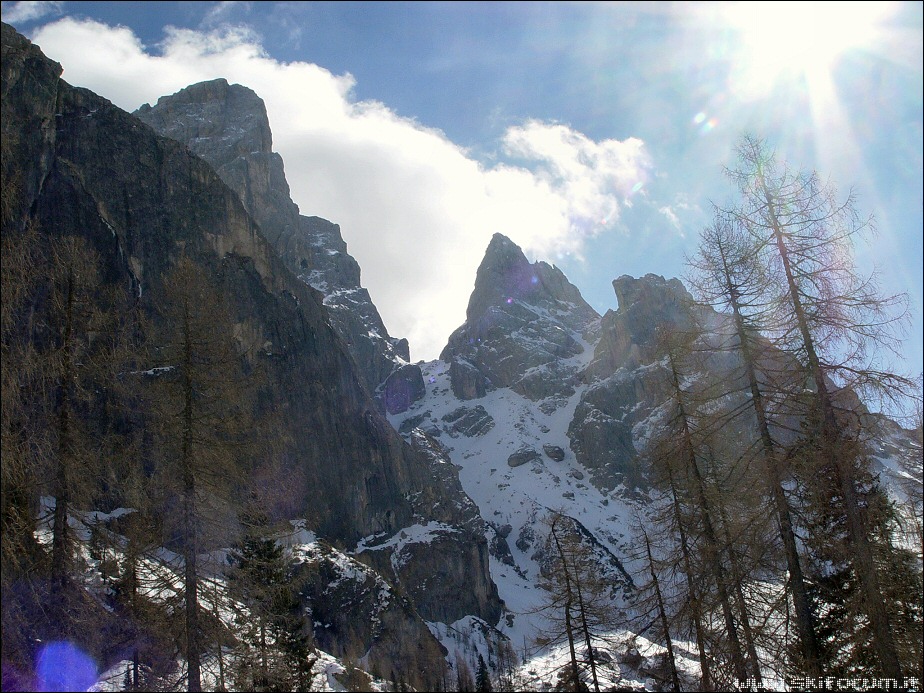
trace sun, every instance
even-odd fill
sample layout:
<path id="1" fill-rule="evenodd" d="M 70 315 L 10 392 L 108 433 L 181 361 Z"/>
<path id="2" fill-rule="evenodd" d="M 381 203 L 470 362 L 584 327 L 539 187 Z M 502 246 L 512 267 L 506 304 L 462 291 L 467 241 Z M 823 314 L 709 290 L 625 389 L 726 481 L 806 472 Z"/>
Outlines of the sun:
<path id="1" fill-rule="evenodd" d="M 727 5 L 727 22 L 739 34 L 737 66 L 751 87 L 770 88 L 780 80 L 804 77 L 811 81 L 824 73 L 829 73 L 838 59 L 847 51 L 868 46 L 876 39 L 882 20 L 890 10 L 890 3 L 879 2 L 741 2 Z"/>

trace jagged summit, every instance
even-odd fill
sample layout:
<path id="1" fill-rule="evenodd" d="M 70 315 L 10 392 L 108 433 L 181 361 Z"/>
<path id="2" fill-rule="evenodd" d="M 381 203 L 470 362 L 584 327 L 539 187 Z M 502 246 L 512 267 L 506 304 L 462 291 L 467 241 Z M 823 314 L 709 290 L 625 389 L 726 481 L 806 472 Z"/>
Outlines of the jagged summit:
<path id="1" fill-rule="evenodd" d="M 587 377 L 592 378 L 606 377 L 622 367 L 633 368 L 650 361 L 653 357 L 655 331 L 660 326 L 671 326 L 677 329 L 685 329 L 689 320 L 689 312 L 693 299 L 680 280 L 676 278 L 666 279 L 662 276 L 649 273 L 640 279 L 623 274 L 612 282 L 619 306 L 616 311 L 608 311 L 601 321 L 601 338 L 595 349 L 594 359 L 587 369 Z"/>
<path id="2" fill-rule="evenodd" d="M 519 246 L 502 234 L 496 233 L 491 239 L 482 262 L 477 271 L 475 285 L 466 312 L 466 322 L 471 327 L 476 325 L 484 331 L 490 327 L 484 321 L 492 306 L 510 305 L 516 302 L 538 307 L 554 307 L 556 303 L 572 303 L 577 310 L 572 321 L 576 329 L 584 330 L 584 323 L 599 317 L 583 299 L 578 289 L 570 283 L 559 269 L 544 262 L 530 263 Z"/>
<path id="3" fill-rule="evenodd" d="M 204 138 L 218 137 L 234 141 L 240 153 L 255 152 L 272 153 L 272 135 L 264 102 L 254 91 L 240 84 L 230 84 L 224 77 L 188 86 L 174 94 L 160 97 L 154 107 L 147 104 L 142 105 L 135 115 L 147 121 L 159 131 L 169 131 L 169 137 L 182 141 Z"/>
<path id="4" fill-rule="evenodd" d="M 388 392 L 411 381 L 412 387 L 423 387 L 419 374 L 407 373 L 409 350 L 407 341 L 390 336 L 367 290 L 360 285 L 360 266 L 348 253 L 338 225 L 315 216 L 303 216 L 291 198 L 281 155 L 272 151 L 272 136 L 264 102 L 253 90 L 222 78 L 191 85 L 172 95 L 160 97 L 155 106 L 144 105 L 134 114 L 160 134 L 183 143 L 212 166 L 226 184 L 234 190 L 289 269 L 305 282 L 321 293 L 333 327 L 346 344 L 370 393 L 377 394 L 380 407 L 389 408 L 402 398 L 388 397 Z M 388 388 L 386 382 L 398 369 L 402 372 Z"/>
<path id="5" fill-rule="evenodd" d="M 597 329 L 599 317 L 559 269 L 544 262 L 530 263 L 518 245 L 502 234 L 494 234 L 476 276 L 475 286 L 468 305 L 466 322 L 451 335 L 440 359 L 451 363 L 454 390 L 461 399 L 480 397 L 488 390 L 498 387 L 508 387 L 533 400 L 556 396 L 560 398 L 572 393 L 571 379 L 578 365 L 569 360 L 584 354 Z"/>
<path id="6" fill-rule="evenodd" d="M 635 305 L 641 303 L 648 307 L 673 303 L 680 301 L 692 301 L 692 297 L 679 279 L 675 278 L 667 279 L 660 275 L 649 273 L 643 277 L 637 278 L 627 275 L 623 275 L 613 280 L 612 284 L 617 298 L 618 306 L 617 311 L 624 312 L 633 309 Z"/>

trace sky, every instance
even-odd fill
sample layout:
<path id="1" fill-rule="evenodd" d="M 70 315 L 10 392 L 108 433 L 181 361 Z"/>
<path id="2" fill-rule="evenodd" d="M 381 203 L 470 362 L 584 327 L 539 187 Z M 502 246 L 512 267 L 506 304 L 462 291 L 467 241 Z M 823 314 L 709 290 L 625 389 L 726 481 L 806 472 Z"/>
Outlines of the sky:
<path id="1" fill-rule="evenodd" d="M 907 293 L 913 315 L 895 369 L 916 377 L 922 367 L 922 3 L 657 3 L 45 2 L 2 2 L 2 17 L 64 66 L 64 80 L 93 90 L 129 112 L 196 82 L 221 77 L 252 88 L 266 103 L 275 150 L 282 155 L 293 199 L 303 213 L 336 222 L 391 335 L 410 339 L 412 360 L 434 360 L 464 316 L 478 266 L 492 235 L 500 231 L 522 247 L 530 259 L 556 264 L 600 314 L 617 307 L 611 281 L 622 274 L 683 277 L 700 231 L 712 219 L 712 205 L 734 203 L 735 190 L 722 171 L 733 164 L 735 143 L 747 132 L 763 139 L 792 168 L 813 169 L 845 195 L 853 188 L 859 212 L 875 217 L 877 233 L 855 247 L 861 272 L 878 272 L 882 293 Z"/>

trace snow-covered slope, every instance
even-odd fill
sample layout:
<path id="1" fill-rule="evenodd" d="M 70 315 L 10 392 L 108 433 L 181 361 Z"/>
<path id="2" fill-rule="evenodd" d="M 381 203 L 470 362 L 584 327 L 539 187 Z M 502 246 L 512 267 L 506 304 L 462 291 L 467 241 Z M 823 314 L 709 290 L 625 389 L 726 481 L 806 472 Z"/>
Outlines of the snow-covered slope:
<path id="1" fill-rule="evenodd" d="M 457 467 L 463 491 L 476 503 L 487 525 L 491 574 L 507 610 L 497 627 L 521 657 L 539 679 L 553 675 L 556 651 L 544 653 L 546 664 L 535 658 L 534 638 L 547 630 L 546 615 L 540 611 L 548 595 L 539 585 L 550 564 L 548 519 L 556 512 L 572 519 L 577 535 L 596 555 L 601 571 L 610 578 L 614 603 L 624 607 L 633 588 L 633 570 L 626 545 L 634 513 L 645 496 L 622 484 L 606 491 L 590 482 L 590 473 L 572 453 L 569 431 L 578 405 L 591 386 L 581 377 L 594 356 L 601 321 L 558 270 L 542 263 L 530 264 L 515 245 L 503 236 L 494 236 L 479 273 L 465 325 L 455 332 L 441 359 L 420 364 L 427 392 L 405 411 L 388 418 L 408 440 L 427 441 Z M 465 619 L 463 623 L 430 625 L 453 657 L 464 656 L 471 666 L 479 653 L 492 666 L 498 654 L 491 630 Z M 635 677 L 638 669 L 625 666 L 614 670 Z"/>

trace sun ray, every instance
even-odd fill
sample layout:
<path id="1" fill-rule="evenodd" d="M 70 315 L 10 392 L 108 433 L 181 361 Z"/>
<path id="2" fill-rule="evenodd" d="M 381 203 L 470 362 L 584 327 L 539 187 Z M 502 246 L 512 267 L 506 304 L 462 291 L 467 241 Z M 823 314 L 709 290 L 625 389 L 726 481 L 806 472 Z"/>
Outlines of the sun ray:
<path id="1" fill-rule="evenodd" d="M 735 65 L 737 87 L 756 96 L 766 95 L 778 82 L 805 79 L 816 84 L 820 75 L 831 72 L 839 58 L 848 50 L 870 49 L 882 39 L 882 23 L 895 10 L 892 3 L 866 2 L 842 3 L 808 2 L 742 2 L 729 5 L 726 16 L 727 24 L 740 34 Z"/>

